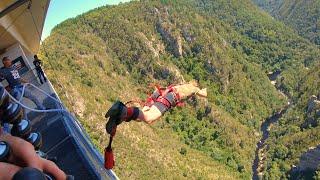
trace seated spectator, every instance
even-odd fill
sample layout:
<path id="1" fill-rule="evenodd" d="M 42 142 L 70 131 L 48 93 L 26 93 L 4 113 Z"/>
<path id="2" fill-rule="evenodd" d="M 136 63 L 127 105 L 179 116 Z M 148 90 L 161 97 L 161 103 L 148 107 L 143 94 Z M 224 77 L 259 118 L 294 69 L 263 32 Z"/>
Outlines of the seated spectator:
<path id="1" fill-rule="evenodd" d="M 15 66 L 13 66 L 11 61 L 8 57 L 4 57 L 2 60 L 4 67 L 0 69 L 0 76 L 8 81 L 10 89 L 11 89 L 10 94 L 17 99 L 21 99 L 20 98 L 22 94 L 23 87 L 23 83 L 27 83 L 26 81 L 22 79 L 18 71 Z M 25 97 L 29 99 L 35 103 L 38 109 L 42 110 L 46 109 L 45 108 L 39 101 L 36 96 L 33 95 L 29 89 L 25 88 L 24 94 L 24 98 Z"/>

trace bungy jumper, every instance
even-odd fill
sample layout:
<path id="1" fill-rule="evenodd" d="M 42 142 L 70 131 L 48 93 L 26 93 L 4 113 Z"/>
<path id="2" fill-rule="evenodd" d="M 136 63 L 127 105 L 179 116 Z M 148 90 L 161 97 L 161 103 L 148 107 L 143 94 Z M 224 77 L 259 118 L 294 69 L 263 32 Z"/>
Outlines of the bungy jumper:
<path id="1" fill-rule="evenodd" d="M 166 88 L 162 88 L 156 85 L 156 90 L 149 96 L 141 109 L 137 107 L 133 106 L 128 107 L 120 101 L 115 102 L 107 112 L 105 117 L 109 119 L 106 125 L 106 130 L 108 134 L 110 134 L 109 146 L 105 150 L 105 169 L 112 169 L 114 165 L 114 159 L 111 146 L 113 138 L 115 135 L 117 126 L 123 122 L 123 121 L 128 122 L 134 120 L 138 122 L 144 122 L 150 124 L 157 120 L 167 111 L 172 108 L 176 106 L 182 106 L 183 102 L 192 96 L 207 97 L 207 88 L 201 89 L 199 88 L 197 83 L 193 82 L 179 85 L 171 85 Z"/>

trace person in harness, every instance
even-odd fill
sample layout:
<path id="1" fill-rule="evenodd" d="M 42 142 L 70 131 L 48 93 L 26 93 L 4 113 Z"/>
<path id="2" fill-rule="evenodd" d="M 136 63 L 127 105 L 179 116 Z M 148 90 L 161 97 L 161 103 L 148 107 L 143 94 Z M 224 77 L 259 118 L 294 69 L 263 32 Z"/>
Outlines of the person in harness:
<path id="1" fill-rule="evenodd" d="M 164 113 L 170 109 L 180 105 L 186 100 L 192 96 L 196 95 L 202 97 L 207 97 L 207 89 L 199 89 L 197 82 L 191 82 L 186 84 L 176 85 L 171 85 L 166 88 L 161 88 L 157 86 L 155 91 L 149 96 L 142 109 L 134 106 L 128 107 L 120 101 L 115 102 L 110 109 L 106 113 L 105 117 L 109 119 L 106 125 L 106 129 L 109 134 L 113 134 L 117 125 L 121 124 L 123 121 L 128 122 L 134 120 L 138 122 L 144 122 L 150 124 L 154 122 L 160 118 Z"/>
<path id="2" fill-rule="evenodd" d="M 38 76 L 39 79 L 41 84 L 42 84 L 47 81 L 47 80 L 41 67 L 42 63 L 43 62 L 39 59 L 38 59 L 37 55 L 34 55 L 34 59 L 33 63 L 37 72 Z"/>
<path id="3" fill-rule="evenodd" d="M 115 102 L 107 112 L 105 116 L 108 120 L 106 126 L 106 130 L 110 137 L 108 145 L 105 149 L 104 155 L 105 159 L 104 165 L 106 169 L 111 169 L 114 167 L 115 163 L 114 157 L 112 149 L 112 145 L 113 137 L 115 136 L 117 127 L 120 124 L 124 121 L 129 122 L 133 120 L 139 122 L 144 122 L 148 124 L 151 124 L 160 118 L 165 112 L 174 107 L 182 105 L 183 102 L 192 96 L 196 95 L 200 97 L 207 97 L 207 90 L 199 88 L 197 83 L 193 82 L 179 85 L 171 85 L 166 88 L 162 88 L 156 85 L 156 90 L 149 96 L 147 100 L 141 108 L 135 106 L 131 106 L 127 107 L 126 105 L 119 101 Z"/>

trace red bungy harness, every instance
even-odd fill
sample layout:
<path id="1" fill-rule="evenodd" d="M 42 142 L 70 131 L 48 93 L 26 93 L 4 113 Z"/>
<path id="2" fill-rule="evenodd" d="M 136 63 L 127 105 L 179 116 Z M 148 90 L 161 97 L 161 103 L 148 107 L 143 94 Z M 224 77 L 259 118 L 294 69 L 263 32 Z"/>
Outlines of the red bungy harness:
<path id="1" fill-rule="evenodd" d="M 179 94 L 174 87 L 174 85 L 171 85 L 166 88 L 160 87 L 159 85 L 155 85 L 156 90 L 151 94 L 150 94 L 145 103 L 144 106 L 148 106 L 150 107 L 155 104 L 153 103 L 159 102 L 163 104 L 169 108 L 173 107 L 172 106 L 170 102 L 165 98 L 164 97 L 169 93 L 174 93 L 175 97 L 174 97 L 176 101 L 175 106 L 183 106 L 183 102 L 181 102 L 181 99 Z"/>
<path id="2" fill-rule="evenodd" d="M 111 134 L 110 135 L 109 143 L 107 147 L 105 148 L 105 152 L 104 157 L 105 155 L 105 160 L 104 165 L 107 170 L 108 168 L 108 170 L 113 168 L 115 164 L 114 154 L 113 153 L 111 145 L 112 145 L 113 138 L 115 135 L 116 134 L 116 130 L 117 126 L 115 126 Z"/>

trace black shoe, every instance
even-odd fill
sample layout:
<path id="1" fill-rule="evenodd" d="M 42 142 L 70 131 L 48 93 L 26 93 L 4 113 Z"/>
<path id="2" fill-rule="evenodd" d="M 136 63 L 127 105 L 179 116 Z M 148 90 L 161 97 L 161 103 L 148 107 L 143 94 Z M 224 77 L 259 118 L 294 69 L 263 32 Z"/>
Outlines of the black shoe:
<path id="1" fill-rule="evenodd" d="M 117 118 L 110 117 L 106 125 L 106 130 L 108 134 L 112 135 L 114 132 L 114 128 L 118 127 L 116 126 L 118 125 L 122 122 L 121 119 Z"/>
<path id="2" fill-rule="evenodd" d="M 106 125 L 106 129 L 107 133 L 111 134 L 113 130 L 113 128 L 122 123 L 123 120 L 121 116 L 123 111 L 126 107 L 122 102 L 118 101 L 117 100 L 107 112 L 105 116 L 106 118 L 110 118 L 109 119 Z"/>
<path id="3" fill-rule="evenodd" d="M 120 118 L 123 111 L 126 107 L 122 102 L 118 101 L 117 100 L 107 112 L 105 116 L 106 118 L 113 117 L 113 118 L 118 117 Z"/>

